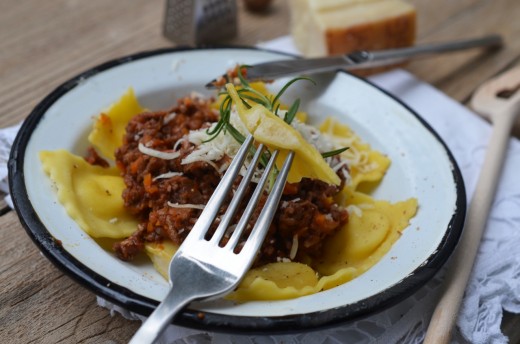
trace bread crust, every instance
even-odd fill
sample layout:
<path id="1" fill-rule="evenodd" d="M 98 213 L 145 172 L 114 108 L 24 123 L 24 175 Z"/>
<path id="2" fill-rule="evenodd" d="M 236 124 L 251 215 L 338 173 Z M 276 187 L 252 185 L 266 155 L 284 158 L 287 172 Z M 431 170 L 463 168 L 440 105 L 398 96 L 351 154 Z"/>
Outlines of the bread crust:
<path id="1" fill-rule="evenodd" d="M 328 55 L 335 55 L 347 53 L 357 50 L 380 50 L 392 48 L 404 47 L 413 45 L 415 41 L 416 23 L 416 16 L 415 11 L 392 18 L 387 18 L 383 20 L 348 27 L 341 29 L 327 29 L 325 33 L 326 46 Z"/>
<path id="2" fill-rule="evenodd" d="M 346 54 L 358 50 L 380 50 L 411 46 L 415 42 L 417 21 L 415 9 L 406 2 L 393 1 L 391 13 L 385 17 L 383 8 L 387 9 L 388 5 L 382 1 L 381 13 L 374 16 L 373 10 L 380 2 L 376 0 L 366 4 L 358 3 L 353 7 L 349 7 L 348 2 L 343 6 L 339 3 L 337 10 L 326 9 L 322 11 L 313 9 L 308 0 L 292 0 L 292 33 L 295 45 L 304 56 L 311 57 Z M 360 75 L 367 75 L 389 69 L 389 67 L 378 67 L 357 72 Z M 364 11 L 365 5 L 367 14 L 366 21 L 361 15 Z"/>

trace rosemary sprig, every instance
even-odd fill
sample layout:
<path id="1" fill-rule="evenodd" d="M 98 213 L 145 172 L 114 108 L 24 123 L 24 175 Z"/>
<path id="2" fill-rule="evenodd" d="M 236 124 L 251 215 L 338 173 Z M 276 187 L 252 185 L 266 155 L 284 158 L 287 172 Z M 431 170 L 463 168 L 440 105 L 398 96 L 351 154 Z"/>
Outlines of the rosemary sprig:
<path id="1" fill-rule="evenodd" d="M 209 142 L 215 139 L 226 126 L 226 123 L 229 123 L 229 117 L 230 119 L 232 100 L 231 102 L 231 98 L 228 94 L 222 102 L 219 109 L 220 114 L 220 118 L 216 125 L 207 129 L 206 132 L 210 137 L 203 142 Z"/>
<path id="2" fill-rule="evenodd" d="M 247 81 L 242 73 L 242 69 L 244 68 L 248 68 L 251 66 L 243 65 L 239 67 L 237 72 L 239 80 L 240 80 L 242 89 L 238 91 L 240 93 L 239 94 L 247 92 L 249 92 L 258 97 L 257 100 L 253 100 L 256 102 L 271 110 L 272 110 L 271 102 L 270 101 L 265 95 L 251 87 L 248 81 Z"/>
<path id="3" fill-rule="evenodd" d="M 345 151 L 349 149 L 351 147 L 345 147 L 335 150 L 322 153 L 321 154 L 323 158 L 326 158 L 334 156 L 340 154 Z"/>
<path id="4" fill-rule="evenodd" d="M 265 104 L 264 99 L 259 98 L 249 93 L 245 93 L 250 91 L 243 89 L 241 89 L 237 91 L 240 95 L 242 99 L 243 98 L 265 106 Z M 248 107 L 250 108 L 251 107 L 248 103 Z"/>
<path id="5" fill-rule="evenodd" d="M 249 83 L 242 73 L 242 69 L 248 70 L 246 69 L 252 67 L 248 65 L 240 65 L 237 70 L 237 74 L 240 81 L 241 85 L 246 87 L 250 87 Z"/>
<path id="6" fill-rule="evenodd" d="M 274 112 L 277 117 L 280 106 L 279 99 L 292 84 L 300 80 L 308 80 L 315 84 L 312 79 L 305 77 L 298 77 L 291 80 L 281 88 L 274 98 L 270 99 L 266 96 L 252 87 L 243 74 L 242 69 L 250 67 L 246 65 L 240 65 L 237 70 L 238 78 L 241 84 L 241 88 L 237 91 L 243 103 L 247 108 L 251 108 L 250 102 L 259 104 Z M 239 140 L 239 131 L 230 124 L 231 104 L 231 98 L 227 92 L 220 92 L 219 96 L 226 96 L 220 105 L 220 118 L 216 125 L 208 129 L 207 133 L 210 137 L 205 142 L 213 141 L 224 129 L 228 130 L 233 137 L 240 143 L 244 142 Z M 284 122 L 291 124 L 298 110 L 300 103 L 300 99 L 297 99 L 288 110 L 284 116 Z"/>
<path id="7" fill-rule="evenodd" d="M 252 107 L 251 103 L 259 104 L 271 111 L 277 116 L 280 108 L 280 99 L 290 86 L 296 82 L 302 80 L 306 80 L 311 82 L 316 85 L 315 81 L 307 77 L 296 77 L 287 82 L 275 96 L 270 98 L 266 96 L 252 87 L 243 74 L 243 70 L 251 67 L 246 65 L 242 65 L 237 68 L 237 74 L 241 88 L 237 91 L 242 102 L 248 109 Z M 230 121 L 232 100 L 227 92 L 220 92 L 220 96 L 225 95 L 224 99 L 220 105 L 220 118 L 216 125 L 206 131 L 210 137 L 204 142 L 209 142 L 219 135 L 222 131 L 229 132 L 234 139 L 241 144 L 245 141 L 245 137 L 236 128 L 231 125 Z M 300 103 L 300 99 L 296 99 L 285 114 L 283 119 L 286 123 L 291 124 L 297 114 Z M 323 158 L 331 157 L 346 151 L 348 147 L 343 148 L 321 154 Z M 265 168 L 270 156 L 270 152 L 266 149 L 261 158 L 260 162 Z M 271 177 L 275 178 L 277 173 L 276 168 Z M 251 150 L 256 151 L 254 147 Z"/>

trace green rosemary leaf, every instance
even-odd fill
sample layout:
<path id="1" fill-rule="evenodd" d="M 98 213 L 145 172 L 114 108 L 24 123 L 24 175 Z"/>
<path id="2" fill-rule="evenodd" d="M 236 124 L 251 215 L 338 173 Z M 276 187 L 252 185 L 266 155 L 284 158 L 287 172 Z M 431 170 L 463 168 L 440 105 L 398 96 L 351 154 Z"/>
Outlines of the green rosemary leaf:
<path id="1" fill-rule="evenodd" d="M 276 165 L 274 165 L 273 169 L 270 174 L 268 180 L 268 192 L 271 192 L 274 185 L 277 177 L 279 173 L 279 171 Z"/>
<path id="2" fill-rule="evenodd" d="M 224 126 L 224 122 L 219 121 L 212 129 L 211 127 L 206 130 L 206 133 L 209 135 L 213 135 L 218 132 L 220 132 L 223 126 Z"/>
<path id="3" fill-rule="evenodd" d="M 274 114 L 279 117 L 278 113 L 279 107 L 280 109 L 280 104 L 278 103 L 274 111 Z"/>
<path id="4" fill-rule="evenodd" d="M 205 143 L 213 141 L 220 133 L 220 131 L 211 136 L 207 139 L 202 141 L 202 143 Z"/>
<path id="5" fill-rule="evenodd" d="M 229 123 L 227 123 L 226 128 L 234 139 L 239 143 L 241 144 L 245 141 L 245 137 L 232 125 Z"/>
<path id="6" fill-rule="evenodd" d="M 268 166 L 267 165 L 271 156 L 271 154 L 267 148 L 265 150 L 260 157 L 260 163 L 264 168 Z M 256 152 L 256 149 L 255 150 Z"/>
<path id="7" fill-rule="evenodd" d="M 240 99 L 244 105 L 247 109 L 251 109 L 251 105 L 249 105 L 241 96 Z"/>
<path id="8" fill-rule="evenodd" d="M 294 119 L 299 107 L 300 103 L 300 99 L 297 99 L 291 106 L 289 110 L 286 113 L 284 117 L 284 121 L 289 124 L 291 124 Z"/>
<path id="9" fill-rule="evenodd" d="M 231 135 L 238 143 L 242 144 L 245 140 L 245 136 L 236 129 L 235 127 L 228 123 L 226 127 L 226 128 Z M 260 164 L 264 167 L 266 167 L 270 157 L 270 153 L 266 148 L 266 152 L 265 150 L 260 157 Z M 255 154 L 257 149 L 253 146 L 250 148 L 251 154 Z"/>
<path id="10" fill-rule="evenodd" d="M 229 121 L 229 117 L 231 109 L 231 98 L 229 95 L 221 102 L 219 111 L 221 116 L 215 127 L 206 129 L 206 133 L 209 135 L 218 135 L 222 129 L 222 128 L 226 121 Z"/>
<path id="11" fill-rule="evenodd" d="M 242 68 L 247 68 L 251 67 L 247 65 L 240 65 L 237 70 L 237 74 L 240 81 L 243 87 L 250 87 L 249 82 L 247 81 L 242 73 Z"/>
<path id="12" fill-rule="evenodd" d="M 221 121 L 219 121 L 215 127 L 210 132 L 209 128 L 206 132 L 210 137 L 202 142 L 207 143 L 205 142 L 209 142 L 215 139 L 225 127 L 225 122 Z"/>
<path id="13" fill-rule="evenodd" d="M 247 86 L 237 91 L 241 97 L 245 96 L 243 94 L 247 92 L 251 93 L 260 99 L 262 101 L 256 102 L 258 103 L 269 109 L 271 109 L 271 103 L 270 101 L 265 95 L 249 86 Z"/>
<path id="14" fill-rule="evenodd" d="M 211 127 L 209 127 L 206 131 L 207 134 L 209 135 L 213 135 L 221 130 L 221 128 L 224 124 L 220 119 L 215 126 Z"/>
<path id="15" fill-rule="evenodd" d="M 345 147 L 335 150 L 322 153 L 321 154 L 323 158 L 326 158 L 340 154 L 345 151 L 349 149 L 351 147 Z"/>
<path id="16" fill-rule="evenodd" d="M 245 93 L 243 91 L 241 95 L 239 91 L 239 93 L 241 98 L 244 98 L 252 101 L 259 104 L 263 105 L 264 107 L 267 105 L 263 102 L 265 101 L 261 99 Z"/>
<path id="17" fill-rule="evenodd" d="M 278 93 L 275 97 L 272 102 L 272 106 L 274 106 L 279 99 L 288 88 L 290 86 L 297 81 L 302 80 L 307 80 L 311 82 L 315 85 L 316 85 L 315 81 L 307 77 L 299 77 L 295 78 L 286 83 L 283 87 Z"/>

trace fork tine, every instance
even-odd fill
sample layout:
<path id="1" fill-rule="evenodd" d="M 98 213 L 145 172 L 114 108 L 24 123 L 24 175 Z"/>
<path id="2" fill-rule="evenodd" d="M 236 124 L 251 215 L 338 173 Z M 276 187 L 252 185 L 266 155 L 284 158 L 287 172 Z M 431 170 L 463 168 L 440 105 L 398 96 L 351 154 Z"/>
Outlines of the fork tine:
<path id="1" fill-rule="evenodd" d="M 271 158 L 255 190 L 230 239 L 226 246 L 229 250 L 233 250 L 238 243 L 242 234 L 247 226 L 252 215 L 264 190 L 268 178 L 273 167 L 279 152 L 277 150 L 272 153 Z M 284 163 L 282 170 L 278 176 L 272 191 L 267 200 L 262 213 L 264 213 L 266 208 L 270 207 L 274 210 L 276 210 L 287 176 L 288 170 L 292 163 L 293 153 L 291 152 Z M 263 224 L 268 228 L 274 214 L 274 211 L 271 217 L 263 219 Z M 263 218 L 261 214 L 255 226 L 257 229 L 259 221 Z M 261 245 L 261 240 L 259 240 Z"/>
<path id="2" fill-rule="evenodd" d="M 277 177 L 271 192 L 269 195 L 261 213 L 258 218 L 253 229 L 240 253 L 248 255 L 254 255 L 259 249 L 262 244 L 268 229 L 276 212 L 278 204 L 282 195 L 289 171 L 293 161 L 295 153 L 290 151 L 284 162 L 284 163 Z"/>
<path id="3" fill-rule="evenodd" d="M 264 149 L 264 145 L 262 144 L 257 147 L 257 148 L 254 156 L 247 170 L 247 171 L 235 193 L 228 207 L 226 213 L 222 217 L 220 221 L 219 225 L 212 237 L 210 241 L 214 243 L 220 242 L 236 212 L 254 174 L 257 165 L 259 161 Z"/>
<path id="4" fill-rule="evenodd" d="M 203 238 L 216 217 L 221 206 L 232 186 L 234 180 L 237 176 L 249 151 L 250 146 L 252 145 L 253 139 L 253 135 L 248 135 L 246 139 L 240 148 L 209 200 L 192 229 L 187 237 L 185 241 L 199 240 Z"/>
<path id="5" fill-rule="evenodd" d="M 278 154 L 278 150 L 272 151 L 271 157 L 267 165 L 264 170 L 263 174 L 254 191 L 239 221 L 234 230 L 232 235 L 229 240 L 225 246 L 228 250 L 233 250 L 237 244 L 243 232 L 247 226 L 250 218 L 253 212 L 256 207 L 261 196 L 263 192 L 268 178 L 271 171 L 274 166 L 275 161 Z"/>

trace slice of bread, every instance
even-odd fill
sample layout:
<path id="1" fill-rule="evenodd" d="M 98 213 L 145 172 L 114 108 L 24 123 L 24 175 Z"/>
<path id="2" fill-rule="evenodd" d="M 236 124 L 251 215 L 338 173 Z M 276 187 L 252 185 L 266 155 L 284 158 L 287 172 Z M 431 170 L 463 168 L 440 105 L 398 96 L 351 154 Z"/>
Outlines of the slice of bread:
<path id="1" fill-rule="evenodd" d="M 304 56 L 313 57 L 343 54 L 358 50 L 379 50 L 414 45 L 416 30 L 416 12 L 413 6 L 403 0 L 290 0 L 291 18 L 291 32 L 296 46 Z"/>

